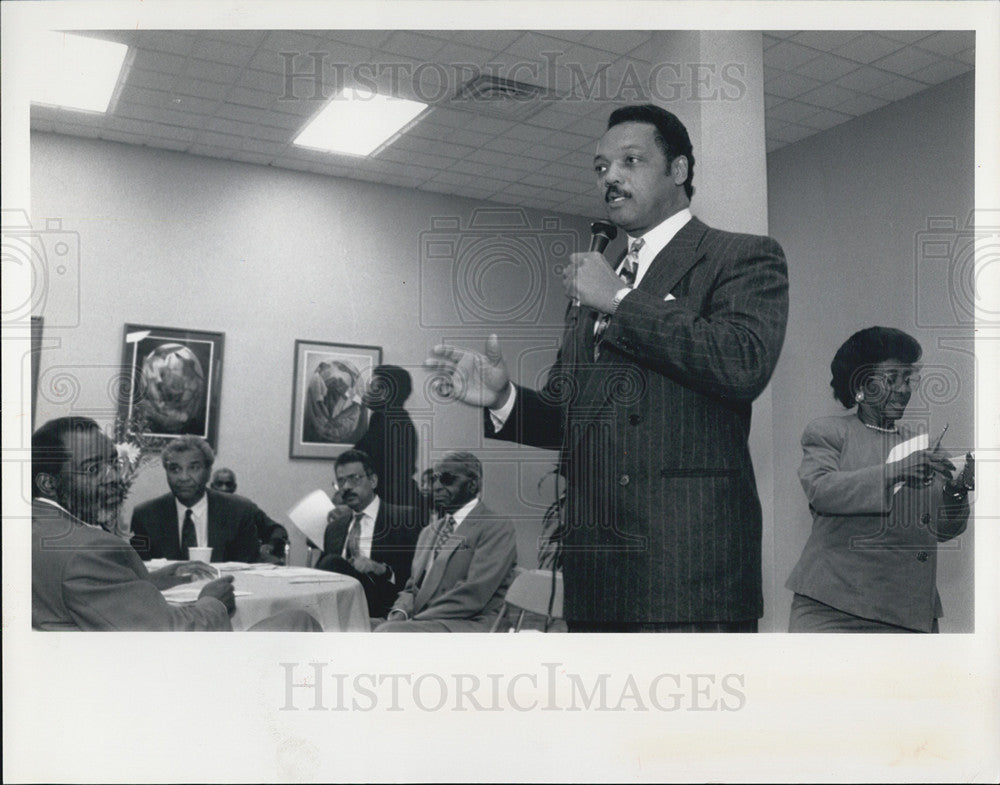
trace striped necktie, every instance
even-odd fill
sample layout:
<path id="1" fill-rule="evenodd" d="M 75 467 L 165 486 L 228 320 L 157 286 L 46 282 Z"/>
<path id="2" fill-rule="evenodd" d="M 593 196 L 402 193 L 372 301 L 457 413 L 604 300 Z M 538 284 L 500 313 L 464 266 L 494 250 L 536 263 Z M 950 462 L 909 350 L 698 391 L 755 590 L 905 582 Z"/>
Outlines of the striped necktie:
<path id="1" fill-rule="evenodd" d="M 455 526 L 455 520 L 451 514 L 447 514 L 441 524 L 436 537 L 433 552 L 434 559 L 436 558 L 446 542 L 453 533 Z"/>
<path id="2" fill-rule="evenodd" d="M 361 533 L 361 522 L 364 516 L 363 512 L 356 513 L 347 537 L 346 546 L 347 559 L 350 560 L 361 555 L 360 537 Z"/>
<path id="3" fill-rule="evenodd" d="M 638 238 L 632 242 L 619 272 L 619 277 L 627 286 L 632 287 L 636 279 L 638 268 L 638 255 L 645 242 L 643 238 Z M 600 354 L 600 344 L 602 336 L 611 318 L 611 314 L 605 314 L 599 317 L 595 325 L 594 340 L 594 359 L 597 360 Z"/>

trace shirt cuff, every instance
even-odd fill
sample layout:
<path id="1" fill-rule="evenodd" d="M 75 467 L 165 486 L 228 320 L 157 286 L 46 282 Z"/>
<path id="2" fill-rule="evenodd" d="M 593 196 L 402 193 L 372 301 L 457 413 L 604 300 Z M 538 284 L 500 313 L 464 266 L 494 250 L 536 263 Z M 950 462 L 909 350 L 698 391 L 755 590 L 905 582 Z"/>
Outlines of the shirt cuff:
<path id="1" fill-rule="evenodd" d="M 497 409 L 489 408 L 489 414 L 494 428 L 494 432 L 499 432 L 503 427 L 510 415 L 516 401 L 516 387 L 509 381 L 508 386 L 509 394 L 507 400 L 503 406 Z"/>

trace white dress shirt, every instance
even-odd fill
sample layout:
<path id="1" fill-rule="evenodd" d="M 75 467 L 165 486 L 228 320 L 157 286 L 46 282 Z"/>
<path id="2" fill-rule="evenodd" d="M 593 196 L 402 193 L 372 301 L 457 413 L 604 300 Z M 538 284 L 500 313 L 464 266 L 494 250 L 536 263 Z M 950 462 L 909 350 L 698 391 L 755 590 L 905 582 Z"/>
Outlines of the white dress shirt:
<path id="1" fill-rule="evenodd" d="M 360 541 L 359 545 L 361 554 L 371 560 L 371 556 L 374 534 L 375 524 L 380 506 L 380 497 L 376 494 L 369 505 L 361 511 L 362 517 L 360 523 Z M 351 527 L 353 527 L 354 518 L 353 516 L 348 528 L 348 536 L 345 540 L 341 556 L 347 558 L 347 550 Z"/>
<path id="2" fill-rule="evenodd" d="M 179 541 L 183 542 L 183 526 L 187 509 L 191 509 L 197 540 L 197 547 L 208 547 L 208 506 L 207 493 L 204 493 L 199 501 L 189 507 L 183 504 L 175 497 L 175 504 L 177 509 Z"/>
<path id="3" fill-rule="evenodd" d="M 656 257 L 674 237 L 693 217 L 689 208 L 683 208 L 640 236 L 645 241 L 638 254 L 636 278 L 632 288 L 637 287 Z M 490 418 L 495 432 L 501 430 L 516 403 L 516 388 L 511 381 L 508 386 L 510 394 L 506 403 L 497 409 L 489 408 Z M 632 242 L 640 238 L 627 235 L 627 247 L 630 247 Z M 615 272 L 620 272 L 622 264 L 619 264 Z"/>

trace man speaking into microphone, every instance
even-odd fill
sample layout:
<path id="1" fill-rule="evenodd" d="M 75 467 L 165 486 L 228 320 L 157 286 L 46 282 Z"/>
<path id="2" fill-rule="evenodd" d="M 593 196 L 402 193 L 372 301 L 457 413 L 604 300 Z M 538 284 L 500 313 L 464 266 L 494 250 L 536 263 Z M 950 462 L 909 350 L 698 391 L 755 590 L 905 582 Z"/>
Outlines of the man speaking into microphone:
<path id="1" fill-rule="evenodd" d="M 540 392 L 512 384 L 495 335 L 488 340 L 485 354 L 441 345 L 434 347 L 427 364 L 445 378 L 454 398 L 485 409 L 486 436 L 559 451 L 567 488 L 560 542 L 564 582 L 564 616 L 573 632 L 755 632 L 763 609 L 761 581 L 761 512 L 748 446 L 752 402 L 768 384 L 783 342 L 787 316 L 787 271 L 782 248 L 771 238 L 715 230 L 691 215 L 695 155 L 686 129 L 676 115 L 649 104 L 615 109 L 597 146 L 593 167 L 610 222 L 627 234 L 627 253 L 611 266 L 598 249 L 572 255 L 563 280 L 571 304 L 559 354 Z M 591 248 L 603 248 L 597 236 Z"/>

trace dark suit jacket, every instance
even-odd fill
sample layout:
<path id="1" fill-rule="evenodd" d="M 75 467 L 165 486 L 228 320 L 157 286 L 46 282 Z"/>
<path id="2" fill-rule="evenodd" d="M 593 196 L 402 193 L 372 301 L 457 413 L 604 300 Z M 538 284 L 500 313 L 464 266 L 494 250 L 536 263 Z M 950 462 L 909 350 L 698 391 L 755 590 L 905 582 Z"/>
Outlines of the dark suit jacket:
<path id="1" fill-rule="evenodd" d="M 563 560 L 566 618 L 573 620 L 641 622 L 734 621 L 761 617 L 761 513 L 747 444 L 752 402 L 767 385 L 783 342 L 787 313 L 787 271 L 782 250 L 773 239 L 713 230 L 694 217 L 658 255 L 634 292 L 625 297 L 605 332 L 598 361 L 593 360 L 593 331 L 597 312 L 587 308 L 571 308 L 558 358 L 541 393 L 521 388 L 512 414 L 495 438 L 560 450 L 567 482 Z M 487 411 L 486 436 L 493 435 Z"/>
<path id="2" fill-rule="evenodd" d="M 207 489 L 208 505 L 208 545 L 213 548 L 212 561 L 256 562 L 259 555 L 258 527 L 266 528 L 271 522 L 263 512 L 249 500 L 235 494 L 222 493 Z M 142 559 L 161 558 L 176 560 L 181 558 L 181 546 L 177 512 L 174 496 L 169 493 L 137 506 L 133 512 L 131 526 L 133 536 L 131 542 Z"/>
<path id="3" fill-rule="evenodd" d="M 500 518 L 479 502 L 446 542 L 432 564 L 431 557 L 440 521 L 424 527 L 418 540 L 410 579 L 392 607 L 405 611 L 411 620 L 437 620 L 453 632 L 488 631 L 499 613 L 508 588 L 512 581 L 516 562 L 516 543 L 514 526 L 508 519 Z"/>
<path id="4" fill-rule="evenodd" d="M 231 624 L 226 608 L 218 599 L 206 597 L 189 604 L 173 605 L 168 603 L 150 580 L 146 568 L 127 542 L 98 528 L 88 526 L 57 507 L 35 500 L 32 506 L 32 627 L 45 630 L 156 631 L 202 630 L 207 631 L 229 631 Z"/>
<path id="5" fill-rule="evenodd" d="M 374 561 L 387 564 L 393 572 L 394 581 L 389 581 L 389 575 L 377 576 L 362 575 L 353 570 L 345 568 L 345 561 L 341 556 L 352 519 L 328 524 L 324 533 L 324 544 L 323 553 L 316 564 L 316 568 L 349 574 L 361 581 L 369 604 L 369 613 L 374 617 L 384 617 L 400 589 L 405 585 L 410 575 L 415 546 L 420 530 L 418 514 L 413 508 L 396 506 L 381 500 L 375 524 L 370 558 Z"/>

